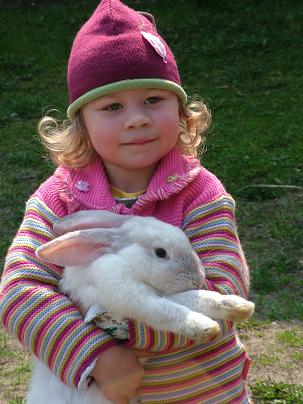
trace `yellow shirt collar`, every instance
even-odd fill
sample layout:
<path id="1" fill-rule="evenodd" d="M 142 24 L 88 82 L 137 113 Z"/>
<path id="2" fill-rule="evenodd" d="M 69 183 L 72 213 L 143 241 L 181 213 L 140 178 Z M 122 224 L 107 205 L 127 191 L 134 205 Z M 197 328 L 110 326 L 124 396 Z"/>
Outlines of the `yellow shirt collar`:
<path id="1" fill-rule="evenodd" d="M 119 198 L 128 199 L 137 198 L 145 193 L 146 190 L 136 192 L 132 193 L 128 193 L 115 187 L 111 185 L 110 184 L 110 189 L 111 193 L 114 198 Z"/>

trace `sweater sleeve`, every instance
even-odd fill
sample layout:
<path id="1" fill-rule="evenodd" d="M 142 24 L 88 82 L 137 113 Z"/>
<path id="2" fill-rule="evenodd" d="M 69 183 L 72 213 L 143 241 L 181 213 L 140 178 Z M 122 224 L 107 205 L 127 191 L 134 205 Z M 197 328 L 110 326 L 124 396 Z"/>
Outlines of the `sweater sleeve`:
<path id="1" fill-rule="evenodd" d="M 206 279 L 205 288 L 219 292 L 222 294 L 235 294 L 247 298 L 249 286 L 249 273 L 248 268 L 238 236 L 235 215 L 235 203 L 231 195 L 225 194 L 206 204 L 201 205 L 187 212 L 183 225 L 183 229 L 191 242 L 194 249 L 200 258 L 206 273 Z"/>
<path id="2" fill-rule="evenodd" d="M 183 223 L 183 230 L 188 237 L 194 249 L 200 258 L 206 273 L 205 289 L 216 291 L 222 294 L 236 294 L 246 298 L 248 294 L 249 282 L 249 276 L 248 269 L 238 236 L 237 232 L 235 216 L 235 203 L 231 196 L 224 194 L 207 203 L 199 204 L 187 211 Z M 136 348 L 158 352 L 184 348 L 191 345 L 194 342 L 188 338 L 174 334 L 153 329 L 143 323 L 131 319 L 129 329 L 130 338 L 129 345 Z M 226 334 L 232 328 L 232 322 L 220 320 L 220 325 L 221 331 L 220 336 Z"/>
<path id="3" fill-rule="evenodd" d="M 42 361 L 66 384 L 77 386 L 84 371 L 102 352 L 115 344 L 114 339 L 95 326 L 85 323 L 81 314 L 77 308 L 67 297 L 60 293 L 58 286 L 62 273 L 62 268 L 54 265 L 44 263 L 37 258 L 35 254 L 37 247 L 53 238 L 52 226 L 57 216 L 37 194 L 30 198 L 27 204 L 24 219 L 8 252 L 1 283 L 0 296 L 0 314 L 5 328 Z"/>

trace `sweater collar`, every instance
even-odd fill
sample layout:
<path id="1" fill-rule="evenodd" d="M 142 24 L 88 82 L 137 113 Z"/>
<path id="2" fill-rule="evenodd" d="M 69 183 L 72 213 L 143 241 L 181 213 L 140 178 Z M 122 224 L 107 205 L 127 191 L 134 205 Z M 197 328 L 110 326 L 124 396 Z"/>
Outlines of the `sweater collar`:
<path id="1" fill-rule="evenodd" d="M 77 169 L 68 169 L 63 167 L 59 167 L 56 174 L 65 177 L 65 190 L 68 194 L 68 198 L 79 206 L 85 206 L 91 209 L 112 209 L 116 204 L 110 192 L 110 187 L 104 167 L 101 160 L 96 159 L 85 167 Z M 139 198 L 136 204 L 139 211 L 148 204 L 152 202 L 166 199 L 184 188 L 197 176 L 201 169 L 200 161 L 195 158 L 190 156 L 183 156 L 178 149 L 174 148 L 160 161 L 148 186 L 146 193 Z"/>

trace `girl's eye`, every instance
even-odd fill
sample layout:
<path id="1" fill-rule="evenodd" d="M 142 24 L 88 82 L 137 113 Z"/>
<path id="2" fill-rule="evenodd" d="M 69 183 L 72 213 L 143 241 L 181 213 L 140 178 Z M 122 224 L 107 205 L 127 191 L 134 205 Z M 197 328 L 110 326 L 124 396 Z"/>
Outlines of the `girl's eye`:
<path id="1" fill-rule="evenodd" d="M 116 111 L 122 108 L 122 105 L 119 103 L 114 103 L 112 104 L 111 104 L 104 108 L 103 110 L 108 111 Z"/>
<path id="2" fill-rule="evenodd" d="M 154 96 L 152 97 L 148 97 L 145 102 L 145 103 L 150 104 L 154 104 L 162 100 L 162 98 Z"/>

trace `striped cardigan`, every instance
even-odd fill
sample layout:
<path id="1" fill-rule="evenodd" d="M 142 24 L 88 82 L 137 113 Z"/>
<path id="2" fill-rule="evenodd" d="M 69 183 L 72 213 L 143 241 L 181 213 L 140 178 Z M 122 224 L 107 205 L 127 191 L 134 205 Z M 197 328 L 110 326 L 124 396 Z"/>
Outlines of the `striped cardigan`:
<path id="1" fill-rule="evenodd" d="M 112 196 L 102 162 L 95 160 L 90 165 L 80 169 L 69 169 L 65 167 L 58 167 L 54 174 L 33 194 L 27 203 L 24 219 L 8 252 L 1 285 L 0 304 L 0 313 L 5 327 L 13 334 L 32 352 L 48 365 L 62 381 L 68 384 L 78 386 L 82 374 L 93 361 L 105 350 L 116 344 L 115 340 L 94 325 L 85 323 L 76 306 L 58 291 L 58 283 L 62 275 L 62 268 L 42 262 L 35 256 L 35 248 L 54 237 L 52 226 L 57 218 L 79 210 L 104 209 L 121 214 L 130 214 L 155 217 L 183 229 L 206 269 L 206 281 L 205 288 L 225 294 L 231 293 L 247 297 L 249 283 L 248 270 L 237 234 L 233 200 L 216 177 L 201 166 L 197 159 L 183 156 L 174 148 L 159 164 L 145 194 L 141 196 L 131 208 L 115 202 Z M 148 350 L 155 353 L 145 364 L 145 374 L 139 392 L 141 403 L 219 403 L 223 402 L 246 403 L 248 399 L 245 383 L 248 361 L 245 351 L 236 334 L 232 322 L 221 322 L 221 335 L 206 344 L 198 344 L 185 337 L 152 329 L 145 324 L 129 319 L 129 340 L 125 343 L 129 347 Z"/>

